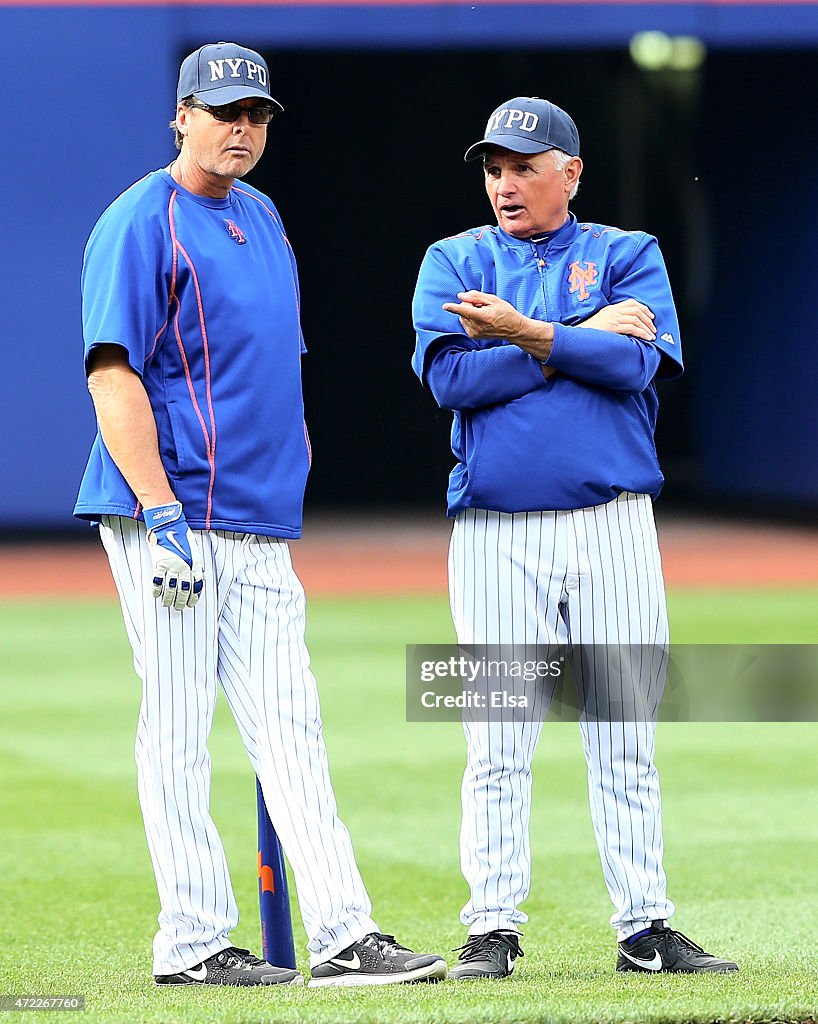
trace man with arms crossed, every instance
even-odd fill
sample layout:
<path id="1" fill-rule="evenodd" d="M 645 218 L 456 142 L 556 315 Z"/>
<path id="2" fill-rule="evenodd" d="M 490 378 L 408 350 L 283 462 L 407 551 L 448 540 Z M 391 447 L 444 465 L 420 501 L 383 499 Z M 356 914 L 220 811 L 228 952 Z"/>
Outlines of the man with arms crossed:
<path id="1" fill-rule="evenodd" d="M 229 943 L 238 915 L 222 844 L 209 812 L 210 762 L 206 744 L 219 684 L 228 700 L 294 875 L 307 936 L 312 985 L 353 985 L 440 979 L 446 970 L 442 957 L 415 954 L 378 930 L 344 824 L 339 820 L 327 765 L 317 691 L 304 641 L 304 593 L 292 567 L 286 539 L 300 537 L 303 494 L 311 458 L 302 405 L 300 362 L 303 346 L 295 261 L 276 209 L 266 196 L 238 180 L 255 166 L 265 147 L 268 123 L 281 105 L 269 94 L 267 66 L 258 53 L 231 42 L 202 46 L 181 64 L 174 127 L 179 154 L 169 167 L 149 173 L 118 198 L 98 220 L 87 246 L 83 269 L 83 320 L 86 368 L 99 426 L 74 514 L 98 522 L 119 594 L 143 694 L 136 744 L 139 794 L 161 905 L 153 968 L 157 984 L 267 985 L 300 983 L 301 975 L 266 963 Z"/>
<path id="2" fill-rule="evenodd" d="M 484 138 L 466 152 L 466 161 L 483 157 L 485 185 L 497 222 L 431 245 L 421 267 L 413 308 L 417 340 L 413 368 L 442 407 L 454 410 L 452 448 L 458 461 L 449 479 L 448 514 L 455 519 L 448 562 L 452 613 L 460 644 L 644 645 L 647 691 L 658 699 L 663 683 L 668 629 L 652 502 L 663 484 L 652 439 L 658 406 L 655 378 L 677 376 L 682 370 L 678 323 L 663 261 L 654 237 L 595 224 L 579 224 L 568 208 L 582 173 L 577 129 L 568 114 L 547 100 L 520 96 L 501 105 L 490 117 Z M 615 907 L 619 971 L 720 972 L 737 970 L 736 964 L 713 957 L 666 923 L 675 909 L 667 896 L 663 860 L 659 779 L 653 761 L 653 721 L 610 721 L 583 714 L 581 722 L 593 824 L 608 890 Z M 469 930 L 451 978 L 507 977 L 522 954 L 519 926 L 528 919 L 518 907 L 529 893 L 531 762 L 543 722 L 513 716 L 492 722 L 465 711 L 467 765 L 462 786 L 461 866 L 471 892 L 460 918 Z M 594 692 L 607 666 L 585 665 L 586 681 Z"/>

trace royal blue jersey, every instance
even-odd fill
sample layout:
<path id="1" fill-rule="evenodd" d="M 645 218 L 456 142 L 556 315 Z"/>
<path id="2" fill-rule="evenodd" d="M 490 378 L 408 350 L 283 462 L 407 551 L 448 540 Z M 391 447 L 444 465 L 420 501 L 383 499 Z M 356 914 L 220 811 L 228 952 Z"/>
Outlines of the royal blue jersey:
<path id="1" fill-rule="evenodd" d="M 276 209 L 265 195 L 237 180 L 224 200 L 197 195 L 182 188 L 165 170 L 156 170 L 136 183 L 111 204 L 94 227 L 86 248 L 82 272 L 83 326 L 86 362 L 95 345 L 114 344 L 126 350 L 130 367 L 141 377 L 156 419 L 160 455 L 174 493 L 183 504 L 188 524 L 195 529 L 220 529 L 292 538 L 300 536 L 303 498 L 310 458 L 302 401 L 300 358 L 304 348 L 300 325 L 298 281 L 294 257 Z M 141 507 L 97 434 L 80 488 L 74 515 L 94 521 L 106 513 L 138 518 Z"/>
<path id="2" fill-rule="evenodd" d="M 642 232 L 627 232 L 597 224 L 579 224 L 572 214 L 563 226 L 537 242 L 516 239 L 494 225 L 477 228 L 433 244 L 422 261 L 412 309 L 417 339 L 412 367 L 442 407 L 453 410 L 452 449 L 457 461 L 449 480 L 448 512 L 451 517 L 468 506 L 506 512 L 576 509 L 606 503 L 625 490 L 657 496 L 663 482 L 653 439 L 658 406 L 655 378 L 677 376 L 683 369 L 678 323 L 666 271 L 656 239 Z M 546 363 L 558 372 L 545 380 L 540 362 L 515 345 L 502 340 L 470 340 L 456 315 L 442 310 L 443 302 L 457 302 L 457 293 L 473 289 L 495 294 L 529 317 L 554 324 L 553 348 Z M 629 336 L 577 326 L 602 307 L 629 298 L 638 299 L 655 314 L 656 342 L 649 343 Z"/>

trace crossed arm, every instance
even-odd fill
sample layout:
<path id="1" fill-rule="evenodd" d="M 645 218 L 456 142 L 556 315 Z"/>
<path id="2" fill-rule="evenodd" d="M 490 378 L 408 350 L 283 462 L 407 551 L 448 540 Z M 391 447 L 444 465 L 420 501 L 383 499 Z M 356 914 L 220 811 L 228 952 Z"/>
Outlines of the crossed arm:
<path id="1" fill-rule="evenodd" d="M 459 303 L 445 303 L 442 308 L 459 316 L 462 325 L 468 336 L 474 339 L 496 338 L 510 341 L 540 361 L 547 360 L 551 355 L 554 338 L 554 325 L 524 316 L 509 303 L 495 295 L 472 290 L 458 293 Z M 656 334 L 653 322 L 653 314 L 648 307 L 634 299 L 627 300 L 604 307 L 578 326 L 638 337 L 649 342 L 655 340 Z M 546 378 L 555 372 L 553 367 L 543 366 L 543 374 Z"/>
<path id="2" fill-rule="evenodd" d="M 477 340 L 486 338 L 507 340 L 512 344 L 488 348 L 469 349 L 453 337 L 451 342 L 444 342 L 431 358 L 426 371 L 426 381 L 439 404 L 444 408 L 457 409 L 478 408 L 512 400 L 539 387 L 563 366 L 539 365 L 535 360 L 549 360 L 554 345 L 555 325 L 524 316 L 506 301 L 488 293 L 469 291 L 458 293 L 459 303 L 445 303 L 442 308 L 457 315 L 468 337 Z M 576 376 L 609 386 L 633 386 L 639 391 L 654 376 L 660 360 L 659 352 L 638 342 L 652 342 L 656 337 L 651 309 L 636 300 L 627 299 L 602 308 L 577 327 L 607 334 L 601 339 L 604 350 L 597 367 L 591 361 Z M 622 351 L 611 351 L 611 334 L 619 335 Z M 587 360 L 592 350 L 580 339 L 577 344 L 583 348 L 581 359 Z M 571 361 L 571 353 L 564 353 L 566 373 Z M 601 380 L 592 380 L 595 373 Z"/>

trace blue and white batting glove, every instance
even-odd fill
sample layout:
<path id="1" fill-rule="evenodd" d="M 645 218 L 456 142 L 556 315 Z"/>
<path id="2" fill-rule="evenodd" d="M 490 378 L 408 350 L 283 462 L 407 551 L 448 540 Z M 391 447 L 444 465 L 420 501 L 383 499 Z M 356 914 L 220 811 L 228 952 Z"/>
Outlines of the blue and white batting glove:
<path id="1" fill-rule="evenodd" d="M 203 588 L 203 567 L 198 554 L 180 502 L 177 501 L 143 510 L 153 568 L 151 583 L 153 596 L 161 599 L 161 605 L 179 610 L 196 605 Z"/>

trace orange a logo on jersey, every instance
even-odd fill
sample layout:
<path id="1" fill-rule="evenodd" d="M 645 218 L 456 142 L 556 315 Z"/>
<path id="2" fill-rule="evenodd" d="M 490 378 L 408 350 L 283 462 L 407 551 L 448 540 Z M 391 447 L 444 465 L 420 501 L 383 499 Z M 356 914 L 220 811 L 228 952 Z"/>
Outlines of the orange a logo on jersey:
<path id="1" fill-rule="evenodd" d="M 576 261 L 569 266 L 569 289 L 571 293 L 579 292 L 579 300 L 586 300 L 589 296 L 588 288 L 597 284 L 598 280 L 597 263 L 584 261 L 584 268 L 580 261 Z"/>
<path id="2" fill-rule="evenodd" d="M 233 238 L 236 243 L 240 245 L 246 243 L 247 239 L 239 227 L 231 220 L 225 219 L 225 223 L 230 237 Z"/>

